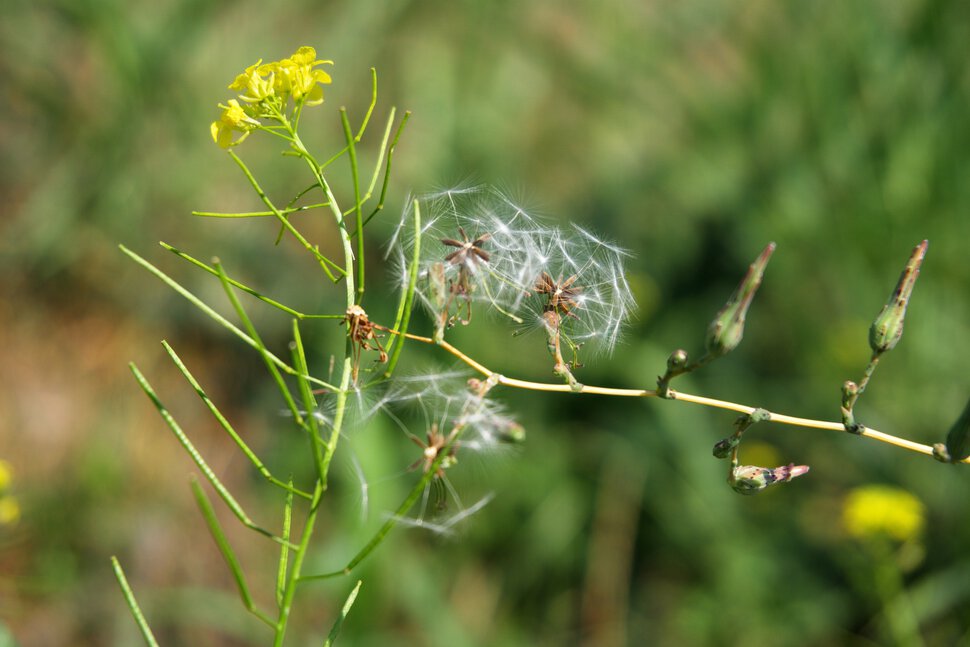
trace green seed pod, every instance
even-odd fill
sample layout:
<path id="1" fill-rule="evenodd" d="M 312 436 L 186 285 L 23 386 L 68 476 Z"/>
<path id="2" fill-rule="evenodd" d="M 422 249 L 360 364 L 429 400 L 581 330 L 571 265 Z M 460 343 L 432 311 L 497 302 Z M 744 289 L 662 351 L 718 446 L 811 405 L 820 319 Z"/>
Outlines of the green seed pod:
<path id="1" fill-rule="evenodd" d="M 901 275 L 894 291 L 885 305 L 872 323 L 869 333 L 869 342 L 873 352 L 878 355 L 895 347 L 902 335 L 905 313 L 929 242 L 925 240 L 915 247 Z"/>
<path id="2" fill-rule="evenodd" d="M 750 266 L 745 276 L 732 296 L 708 327 L 706 342 L 706 348 L 709 355 L 716 358 L 724 355 L 737 347 L 743 337 L 746 313 L 762 280 L 767 263 L 776 246 L 774 242 L 768 244 L 755 261 Z"/>

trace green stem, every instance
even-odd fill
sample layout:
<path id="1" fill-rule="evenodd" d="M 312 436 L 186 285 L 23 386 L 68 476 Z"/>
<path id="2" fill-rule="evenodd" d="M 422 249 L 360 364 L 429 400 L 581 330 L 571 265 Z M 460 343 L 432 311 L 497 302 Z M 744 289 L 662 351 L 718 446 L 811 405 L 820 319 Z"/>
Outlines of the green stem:
<path id="1" fill-rule="evenodd" d="M 322 463 L 318 464 L 318 478 L 304 525 L 299 546 L 295 551 L 291 568 L 281 600 L 274 647 L 281 647 L 285 633 L 296 589 L 312 535 L 320 502 L 326 489 L 330 464 L 338 443 L 345 413 L 352 368 L 352 347 L 348 338 L 343 361 L 340 383 L 335 390 L 335 412 L 330 435 L 326 445 Z M 284 118 L 281 122 L 291 131 L 293 148 L 307 163 L 318 185 L 324 193 L 334 218 L 344 254 L 344 272 L 347 310 L 355 304 L 354 258 L 352 245 L 343 215 L 331 188 L 322 173 L 320 166 L 308 151 L 295 131 Z"/>
<path id="2" fill-rule="evenodd" d="M 299 380 L 300 393 L 307 413 L 306 419 L 308 423 L 303 427 L 308 434 L 311 446 L 311 450 L 318 473 L 318 478 L 324 482 L 326 471 L 324 467 L 320 430 L 313 412 L 316 408 L 316 403 L 308 382 L 304 380 Z M 308 372 L 306 358 L 299 329 L 298 322 L 293 320 L 293 349 L 294 363 L 302 373 Z"/>
<path id="3" fill-rule="evenodd" d="M 301 540 L 294 553 L 292 567 L 280 603 L 273 647 L 282 647 L 292 607 L 300 572 L 305 558 L 307 554 L 310 540 L 312 536 L 320 501 L 323 493 L 323 483 L 318 481 L 316 485 L 301 535 Z"/>
<path id="4" fill-rule="evenodd" d="M 263 217 L 274 217 L 278 214 L 272 211 L 242 212 L 235 213 L 219 212 L 193 211 L 190 213 L 194 216 L 216 218 L 240 218 Z M 306 211 L 327 206 L 326 202 L 296 207 L 289 207 L 277 210 L 282 214 L 287 215 L 299 212 Z"/>
<path id="5" fill-rule="evenodd" d="M 249 317 L 246 313 L 220 263 L 216 260 L 213 264 L 217 271 L 227 296 L 249 335 L 254 340 L 257 349 L 297 424 L 303 426 L 303 417 L 278 369 L 270 358 L 270 354 Z M 300 374 L 306 373 L 301 368 L 296 367 Z"/>
<path id="6" fill-rule="evenodd" d="M 339 280 L 331 271 L 329 265 L 333 263 L 324 256 L 290 223 L 288 218 L 276 207 L 263 190 L 244 162 L 231 149 L 227 152 L 242 170 L 258 195 L 284 227 L 317 259 L 321 267 L 330 279 L 335 282 Z M 332 194 L 328 192 L 327 196 L 333 209 L 333 199 Z M 299 141 L 295 140 L 294 145 Z"/>
<path id="7" fill-rule="evenodd" d="M 384 377 L 389 378 L 393 372 L 401 353 L 406 336 L 412 310 L 420 260 L 421 228 L 421 216 L 419 202 L 416 198 L 413 202 L 415 238 L 413 254 L 409 274 L 409 281 L 407 289 L 400 303 L 394 326 L 394 335 L 390 341 L 393 348 Z"/>
<path id="8" fill-rule="evenodd" d="M 230 277 L 226 277 L 230 284 L 271 306 L 289 314 L 299 320 L 308 319 L 343 319 L 345 315 L 319 314 L 308 314 L 297 311 L 268 297 Z M 181 258 L 215 276 L 219 276 L 218 271 L 213 267 L 164 242 L 159 242 L 161 246 Z"/>
<path id="9" fill-rule="evenodd" d="M 330 578 L 347 575 L 379 546 L 404 515 L 414 506 L 436 474 L 441 465 L 448 456 L 450 449 L 457 437 L 457 436 L 439 450 L 436 458 L 422 477 L 418 481 L 404 500 L 364 547 L 340 570 L 322 574 L 301 577 L 300 581 L 309 581 Z"/>
<path id="10" fill-rule="evenodd" d="M 137 263 L 153 274 L 176 292 L 184 297 L 208 316 L 238 337 L 246 344 L 254 349 L 259 350 L 259 345 L 248 335 L 211 308 L 199 298 L 145 259 L 123 245 L 119 245 L 119 249 Z M 266 355 L 276 366 L 289 375 L 297 375 L 297 371 L 271 353 L 266 350 Z M 323 388 L 334 389 L 335 387 L 329 383 L 309 375 L 302 375 L 303 378 Z"/>
<path id="11" fill-rule="evenodd" d="M 354 212 L 356 220 L 357 255 L 357 294 L 355 303 L 360 304 L 364 292 L 365 270 L 364 245 L 360 186 L 355 141 L 350 125 L 345 108 L 340 108 L 340 115 L 346 139 L 354 194 Z"/>
<path id="12" fill-rule="evenodd" d="M 163 346 L 173 362 L 209 410 L 212 415 L 260 473 L 271 483 L 288 491 L 291 497 L 294 494 L 306 499 L 310 499 L 310 494 L 293 487 L 291 482 L 287 483 L 275 478 L 259 458 L 238 434 L 225 417 L 208 396 L 202 387 L 174 350 L 167 342 L 163 341 Z"/>

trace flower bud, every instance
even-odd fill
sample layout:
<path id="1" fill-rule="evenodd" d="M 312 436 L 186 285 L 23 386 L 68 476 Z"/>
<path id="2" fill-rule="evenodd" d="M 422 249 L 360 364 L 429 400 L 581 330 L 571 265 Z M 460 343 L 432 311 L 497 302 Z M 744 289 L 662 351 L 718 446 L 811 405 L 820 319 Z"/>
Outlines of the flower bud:
<path id="1" fill-rule="evenodd" d="M 688 371 L 688 352 L 682 349 L 677 349 L 668 357 L 666 370 L 663 376 L 658 376 L 658 383 L 657 392 L 660 397 L 665 398 L 670 398 L 670 393 L 669 384 L 672 379 Z"/>
<path id="2" fill-rule="evenodd" d="M 720 357 L 737 347 L 743 337 L 745 319 L 747 311 L 760 284 L 768 261 L 776 246 L 774 242 L 768 244 L 755 261 L 750 266 L 744 278 L 732 296 L 708 327 L 706 345 L 708 354 L 713 357 Z"/>
<path id="3" fill-rule="evenodd" d="M 755 494 L 776 483 L 787 482 L 798 476 L 805 474 L 809 471 L 809 466 L 791 464 L 772 469 L 757 466 L 743 465 L 734 468 L 728 482 L 734 490 L 740 494 L 749 495 Z"/>
<path id="4" fill-rule="evenodd" d="M 901 275 L 893 293 L 872 324 L 869 333 L 869 343 L 874 353 L 879 354 L 893 349 L 902 336 L 905 313 L 929 242 L 925 240 L 915 247 Z"/>
<path id="5" fill-rule="evenodd" d="M 841 410 L 843 426 L 848 433 L 861 434 L 864 430 L 864 426 L 856 422 L 854 417 L 853 410 L 854 404 L 860 393 L 859 386 L 854 381 L 848 380 L 842 384 L 842 401 Z"/>
<path id="6" fill-rule="evenodd" d="M 727 458 L 731 453 L 740 443 L 741 438 L 740 434 L 736 434 L 722 439 L 715 444 L 712 452 L 714 457 L 720 459 Z"/>
<path id="7" fill-rule="evenodd" d="M 970 456 L 970 400 L 968 400 L 964 410 L 948 432 L 945 445 L 951 462 L 958 462 Z"/>
<path id="8" fill-rule="evenodd" d="M 669 357 L 667 361 L 667 374 L 679 374 L 685 369 L 688 359 L 687 351 L 683 349 L 676 349 Z"/>
<path id="9" fill-rule="evenodd" d="M 499 442 L 509 444 L 520 444 L 525 442 L 526 438 L 526 432 L 524 427 L 520 424 L 513 421 L 510 421 L 499 429 L 498 436 Z"/>

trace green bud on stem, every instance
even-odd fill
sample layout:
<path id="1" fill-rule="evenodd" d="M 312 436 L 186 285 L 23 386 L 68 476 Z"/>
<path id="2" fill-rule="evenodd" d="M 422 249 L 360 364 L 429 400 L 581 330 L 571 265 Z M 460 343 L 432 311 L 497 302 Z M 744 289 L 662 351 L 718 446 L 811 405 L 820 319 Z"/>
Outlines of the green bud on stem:
<path id="1" fill-rule="evenodd" d="M 841 408 L 842 420 L 845 430 L 850 433 L 857 434 L 861 434 L 864 429 L 864 426 L 855 421 L 853 410 L 856 401 L 861 391 L 858 385 L 854 381 L 848 380 L 842 384 L 842 403 Z"/>
<path id="2" fill-rule="evenodd" d="M 660 397 L 669 398 L 670 394 L 669 384 L 672 379 L 688 371 L 688 352 L 682 349 L 676 349 L 668 358 L 666 371 L 663 376 L 658 377 L 658 383 L 657 392 Z"/>
<path id="3" fill-rule="evenodd" d="M 741 439 L 741 434 L 735 434 L 733 435 L 722 439 L 715 444 L 712 451 L 713 457 L 720 459 L 728 458 L 734 450 L 739 446 Z"/>
<path id="4" fill-rule="evenodd" d="M 928 244 L 928 240 L 924 240 L 915 247 L 901 275 L 894 291 L 870 327 L 869 336 L 870 346 L 875 354 L 880 354 L 890 350 L 895 347 L 902 335 L 905 314 Z"/>
<path id="5" fill-rule="evenodd" d="M 707 354 L 713 358 L 722 356 L 737 347 L 743 337 L 745 319 L 747 311 L 761 282 L 767 263 L 776 246 L 775 242 L 770 242 L 750 267 L 735 292 L 708 327 L 706 343 Z"/>

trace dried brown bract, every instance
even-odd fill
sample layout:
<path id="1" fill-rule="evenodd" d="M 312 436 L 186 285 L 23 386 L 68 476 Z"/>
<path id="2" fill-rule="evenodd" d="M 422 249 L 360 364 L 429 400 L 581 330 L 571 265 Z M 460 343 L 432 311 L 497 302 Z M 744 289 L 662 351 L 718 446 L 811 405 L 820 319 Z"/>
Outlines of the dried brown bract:
<path id="1" fill-rule="evenodd" d="M 578 275 L 575 274 L 564 280 L 560 277 L 555 281 L 547 272 L 543 272 L 536 281 L 534 289 L 537 293 L 548 295 L 548 300 L 543 309 L 548 312 L 554 311 L 567 316 L 578 317 L 571 311 L 580 307 L 577 300 L 582 292 L 583 288 L 574 284 Z"/>
<path id="2" fill-rule="evenodd" d="M 427 443 L 413 435 L 409 435 L 411 440 L 423 450 L 421 458 L 410 466 L 412 470 L 421 467 L 423 472 L 427 473 L 431 470 L 442 451 L 447 447 L 447 454 L 439 464 L 434 477 L 444 478 L 444 470 L 457 462 L 455 454 L 459 444 L 453 440 L 458 428 L 447 435 L 439 433 L 436 422 L 427 433 Z"/>
<path id="3" fill-rule="evenodd" d="M 369 319 L 364 309 L 356 304 L 347 309 L 342 322 L 348 325 L 348 336 L 352 343 L 353 351 L 353 380 L 357 380 L 361 350 L 379 350 L 379 361 L 383 363 L 388 361 L 388 357 L 375 332 L 375 326 Z"/>
<path id="4" fill-rule="evenodd" d="M 473 240 L 468 237 L 464 229 L 459 226 L 458 228 L 462 239 L 461 241 L 449 238 L 444 238 L 440 240 L 444 245 L 459 248 L 445 256 L 445 261 L 465 267 L 472 265 L 478 261 L 489 262 L 490 256 L 488 252 L 482 249 L 482 245 L 492 237 L 490 233 L 482 234 Z"/>

